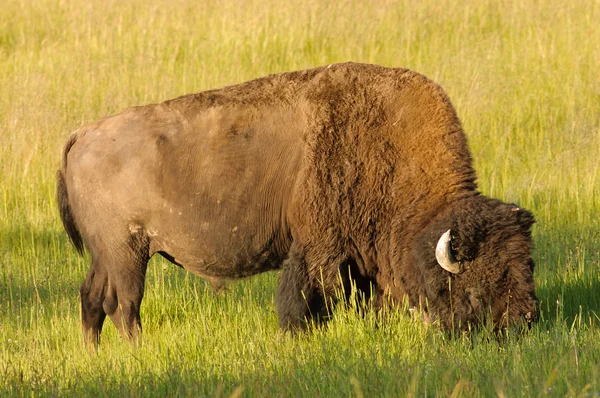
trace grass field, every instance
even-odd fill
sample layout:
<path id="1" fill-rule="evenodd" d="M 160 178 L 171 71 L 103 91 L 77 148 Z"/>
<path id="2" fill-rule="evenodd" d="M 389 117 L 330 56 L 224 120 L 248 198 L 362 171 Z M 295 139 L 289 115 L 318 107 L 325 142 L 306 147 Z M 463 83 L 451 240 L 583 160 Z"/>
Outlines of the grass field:
<path id="1" fill-rule="evenodd" d="M 600 396 L 600 44 L 600 0 L 415 1 L 300 0 L 263 0 L 200 2 L 182 0 L 126 1 L 5 0 L 0 8 L 0 395 L 191 396 Z M 214 295 L 204 281 L 157 258 L 149 266 L 143 307 L 144 345 L 136 350 L 120 339 L 111 323 L 105 323 L 101 351 L 93 356 L 82 349 L 78 289 L 88 269 L 88 258 L 78 258 L 60 224 L 55 197 L 55 173 L 59 166 L 62 147 L 70 132 L 84 123 L 134 105 L 155 102 L 268 74 L 348 60 L 412 68 L 439 82 L 451 96 L 469 138 L 481 189 L 486 194 L 532 209 L 538 221 L 534 228 L 537 294 L 541 300 L 542 318 L 528 334 L 498 341 L 484 330 L 468 335 L 450 336 L 419 322 L 403 311 L 391 311 L 378 320 L 376 314 L 339 310 L 329 324 L 296 339 L 279 331 L 273 303 L 277 274 L 267 274 L 232 284 L 226 294 Z"/>

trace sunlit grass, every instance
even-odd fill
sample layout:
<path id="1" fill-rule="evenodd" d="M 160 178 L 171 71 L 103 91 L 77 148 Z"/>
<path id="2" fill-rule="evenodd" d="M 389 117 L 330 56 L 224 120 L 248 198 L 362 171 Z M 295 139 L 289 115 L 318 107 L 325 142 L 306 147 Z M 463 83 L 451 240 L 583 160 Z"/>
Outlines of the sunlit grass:
<path id="1" fill-rule="evenodd" d="M 208 4 L 182 0 L 85 2 L 53 0 L 7 0 L 0 9 L 0 395 L 160 395 L 227 396 L 233 394 L 260 396 L 481 396 L 596 395 L 600 392 L 598 323 L 600 314 L 600 83 L 597 67 L 600 63 L 600 3 L 567 1 L 385 1 L 222 1 Z M 525 336 L 510 335 L 500 340 L 484 329 L 468 335 L 450 336 L 426 325 L 406 311 L 359 315 L 355 309 L 338 310 L 329 324 L 296 338 L 278 331 L 273 299 L 277 278 L 275 272 L 232 284 L 225 294 L 215 295 L 204 281 L 157 258 L 150 263 L 143 306 L 144 344 L 136 350 L 120 339 L 110 321 L 105 324 L 100 352 L 92 356 L 82 348 L 77 290 L 87 271 L 88 259 L 77 256 L 60 225 L 55 199 L 55 173 L 59 166 L 62 147 L 70 132 L 81 124 L 132 106 L 248 80 L 262 75 L 349 60 L 412 68 L 441 83 L 451 97 L 468 135 L 482 192 L 533 210 L 538 222 L 534 229 L 537 291 L 542 303 L 542 320 Z"/>

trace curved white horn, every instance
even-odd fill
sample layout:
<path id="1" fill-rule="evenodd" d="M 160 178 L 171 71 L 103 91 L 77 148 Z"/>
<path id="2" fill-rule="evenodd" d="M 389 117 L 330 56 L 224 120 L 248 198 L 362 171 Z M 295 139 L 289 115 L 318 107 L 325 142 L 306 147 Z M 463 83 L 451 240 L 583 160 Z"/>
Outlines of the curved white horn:
<path id="1" fill-rule="evenodd" d="M 435 252 L 436 259 L 439 265 L 444 269 L 454 274 L 459 274 L 462 270 L 461 263 L 456 261 L 451 251 L 450 246 L 450 242 L 451 238 L 450 233 L 450 229 L 441 236 L 437 244 Z"/>

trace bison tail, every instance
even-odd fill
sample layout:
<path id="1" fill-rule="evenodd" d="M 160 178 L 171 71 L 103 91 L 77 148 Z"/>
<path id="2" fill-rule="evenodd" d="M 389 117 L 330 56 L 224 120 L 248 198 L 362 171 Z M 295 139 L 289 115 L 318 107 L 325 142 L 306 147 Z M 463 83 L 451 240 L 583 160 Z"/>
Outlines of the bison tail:
<path id="1" fill-rule="evenodd" d="M 60 215 L 63 225 L 71 241 L 79 253 L 83 255 L 84 247 L 81 235 L 77 228 L 69 201 L 67 187 L 64 175 L 67 164 L 67 155 L 71 147 L 74 143 L 77 135 L 73 134 L 68 141 L 64 151 L 62 169 L 57 172 L 57 199 L 59 207 Z"/>

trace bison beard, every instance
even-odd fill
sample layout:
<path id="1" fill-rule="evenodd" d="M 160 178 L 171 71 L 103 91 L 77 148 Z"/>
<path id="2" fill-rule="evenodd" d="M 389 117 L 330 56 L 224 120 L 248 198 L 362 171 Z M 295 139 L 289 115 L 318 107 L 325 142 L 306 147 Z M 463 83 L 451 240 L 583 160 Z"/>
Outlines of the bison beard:
<path id="1" fill-rule="evenodd" d="M 156 253 L 217 285 L 224 279 L 240 278 L 275 269 L 282 269 L 276 299 L 281 328 L 295 331 L 326 315 L 328 300 L 353 284 L 368 297 L 373 291 L 376 303 L 400 302 L 405 298 L 449 330 L 481 324 L 488 313 L 498 327 L 538 317 L 538 303 L 534 292 L 531 229 L 534 219 L 528 211 L 479 194 L 465 135 L 448 97 L 438 85 L 411 70 L 347 63 L 302 71 L 273 75 L 236 85 L 132 109 L 81 127 L 71 135 L 65 147 L 62 168 L 58 173 L 58 201 L 64 227 L 78 250 L 85 246 L 92 256 L 90 271 L 80 290 L 84 336 L 88 342 L 98 342 L 104 319 L 108 315 L 124 337 L 136 340 L 141 329 L 140 312 L 147 261 Z"/>

